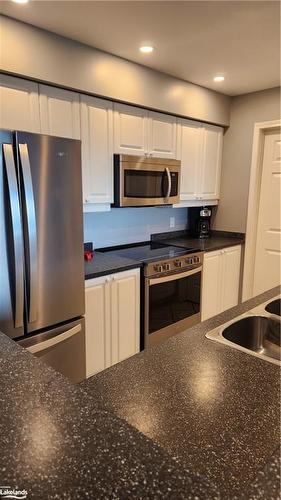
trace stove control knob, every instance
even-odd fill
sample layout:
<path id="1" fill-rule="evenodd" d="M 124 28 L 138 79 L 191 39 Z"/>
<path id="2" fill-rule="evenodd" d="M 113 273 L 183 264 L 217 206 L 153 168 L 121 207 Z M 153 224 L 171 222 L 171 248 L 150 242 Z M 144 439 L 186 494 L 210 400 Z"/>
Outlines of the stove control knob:
<path id="1" fill-rule="evenodd" d="M 176 267 L 181 268 L 183 263 L 182 262 L 181 260 L 178 260 L 174 261 L 175 268 Z"/>
<path id="2" fill-rule="evenodd" d="M 169 271 L 170 269 L 170 264 L 169 263 L 165 263 L 164 265 L 163 263 L 163 268 L 165 271 Z"/>
<path id="3" fill-rule="evenodd" d="M 157 272 L 162 272 L 163 268 L 163 266 L 159 264 L 155 264 L 157 265 L 154 265 L 154 270 Z"/>
<path id="4" fill-rule="evenodd" d="M 197 256 L 194 257 L 194 262 L 196 263 L 200 262 L 200 258 Z"/>
<path id="5" fill-rule="evenodd" d="M 186 259 L 187 264 L 191 265 L 195 262 L 194 261 L 193 257 L 190 257 Z"/>

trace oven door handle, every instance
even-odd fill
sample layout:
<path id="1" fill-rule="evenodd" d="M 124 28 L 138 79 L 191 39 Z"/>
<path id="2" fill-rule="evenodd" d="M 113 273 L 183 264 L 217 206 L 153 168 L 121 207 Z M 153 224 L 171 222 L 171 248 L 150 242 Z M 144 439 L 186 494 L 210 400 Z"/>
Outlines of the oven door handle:
<path id="1" fill-rule="evenodd" d="M 181 279 L 192 275 L 202 271 L 202 266 L 186 271 L 180 272 L 166 276 L 161 277 L 157 278 L 146 278 L 147 282 L 149 286 L 157 284 L 164 283 Z"/>

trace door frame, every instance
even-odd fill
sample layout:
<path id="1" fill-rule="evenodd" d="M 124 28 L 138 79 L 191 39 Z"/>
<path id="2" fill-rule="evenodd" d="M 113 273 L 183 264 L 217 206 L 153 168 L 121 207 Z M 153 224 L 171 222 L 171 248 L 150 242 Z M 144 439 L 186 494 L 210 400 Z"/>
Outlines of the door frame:
<path id="1" fill-rule="evenodd" d="M 254 126 L 253 141 L 250 175 L 246 231 L 245 242 L 244 267 L 243 277 L 242 298 L 243 302 L 253 297 L 254 272 L 255 264 L 255 257 L 257 238 L 257 231 L 259 208 L 261 182 L 263 162 L 264 143 L 265 135 L 268 132 L 276 130 L 281 127 L 281 120 L 272 120 L 274 121 L 260 122 L 256 122 Z"/>

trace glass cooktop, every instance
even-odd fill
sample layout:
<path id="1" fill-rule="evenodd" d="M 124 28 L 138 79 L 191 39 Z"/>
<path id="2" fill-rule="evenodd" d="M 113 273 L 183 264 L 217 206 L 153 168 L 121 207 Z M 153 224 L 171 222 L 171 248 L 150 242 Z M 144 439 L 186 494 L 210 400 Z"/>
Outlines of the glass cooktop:
<path id="1" fill-rule="evenodd" d="M 113 255 L 117 255 L 129 258 L 146 263 L 157 260 L 172 258 L 187 254 L 199 250 L 192 248 L 185 248 L 174 246 L 161 244 L 154 242 L 134 245 L 128 247 L 111 250 L 103 250 L 107 253 Z"/>

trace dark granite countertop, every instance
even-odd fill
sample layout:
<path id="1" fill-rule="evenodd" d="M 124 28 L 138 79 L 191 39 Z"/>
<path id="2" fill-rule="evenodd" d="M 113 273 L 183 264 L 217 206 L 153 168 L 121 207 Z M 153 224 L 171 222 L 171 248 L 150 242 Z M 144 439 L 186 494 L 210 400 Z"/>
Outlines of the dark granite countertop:
<path id="1" fill-rule="evenodd" d="M 84 392 L 82 387 L 70 384 L 64 377 L 48 367 L 0 332 L 1 359 L 0 382 L 0 485 L 27 491 L 27 500 L 145 499 L 181 499 L 208 498 L 209 493 L 213 499 L 219 498 L 216 488 L 207 481 L 181 466 L 178 461 L 159 446 L 109 410 L 96 398 L 94 392 L 90 395 Z"/>
<path id="2" fill-rule="evenodd" d="M 204 239 L 196 238 L 183 231 L 177 231 L 174 236 L 173 233 L 166 233 L 166 235 L 154 235 L 153 240 L 155 241 L 159 240 L 164 244 L 178 246 L 184 248 L 194 248 L 194 249 L 206 252 L 213 251 L 221 249 L 232 246 L 239 245 L 243 244 L 245 240 L 244 234 L 240 233 L 235 233 L 220 231 L 212 231 L 210 238 Z"/>
<path id="3" fill-rule="evenodd" d="M 82 384 L 89 395 L 94 393 L 96 398 L 104 405 L 159 445 L 178 460 L 182 466 L 205 478 L 218 489 L 221 498 L 233 499 L 248 498 L 249 491 L 254 495 L 261 480 L 266 478 L 268 493 L 263 498 L 279 498 L 275 491 L 278 487 L 272 470 L 276 464 L 268 465 L 274 452 L 279 449 L 280 437 L 280 367 L 204 338 L 208 331 L 281 292 L 278 287 L 274 292 L 269 292 L 207 321 L 197 325 L 154 348 L 146 350 L 139 355 L 111 368 Z"/>
<path id="4" fill-rule="evenodd" d="M 279 370 L 277 366 L 206 339 L 205 332 L 280 293 L 280 289 L 276 289 L 179 334 L 161 345 L 141 353 L 76 386 L 32 356 L 11 340 L 0 333 L 1 359 L 0 382 L 0 479 L 1 485 L 28 490 L 27 499 L 151 499 L 260 499 L 278 499 L 279 495 L 276 477 L 278 473 L 279 419 Z M 260 487 L 264 496 L 260 496 Z"/>
<path id="5" fill-rule="evenodd" d="M 113 273 L 118 272 L 124 271 L 129 269 L 138 268 L 142 266 L 141 262 L 130 259 L 124 257 L 109 255 L 105 253 L 95 251 L 93 260 L 89 262 L 85 262 L 85 278 L 86 280 Z"/>

